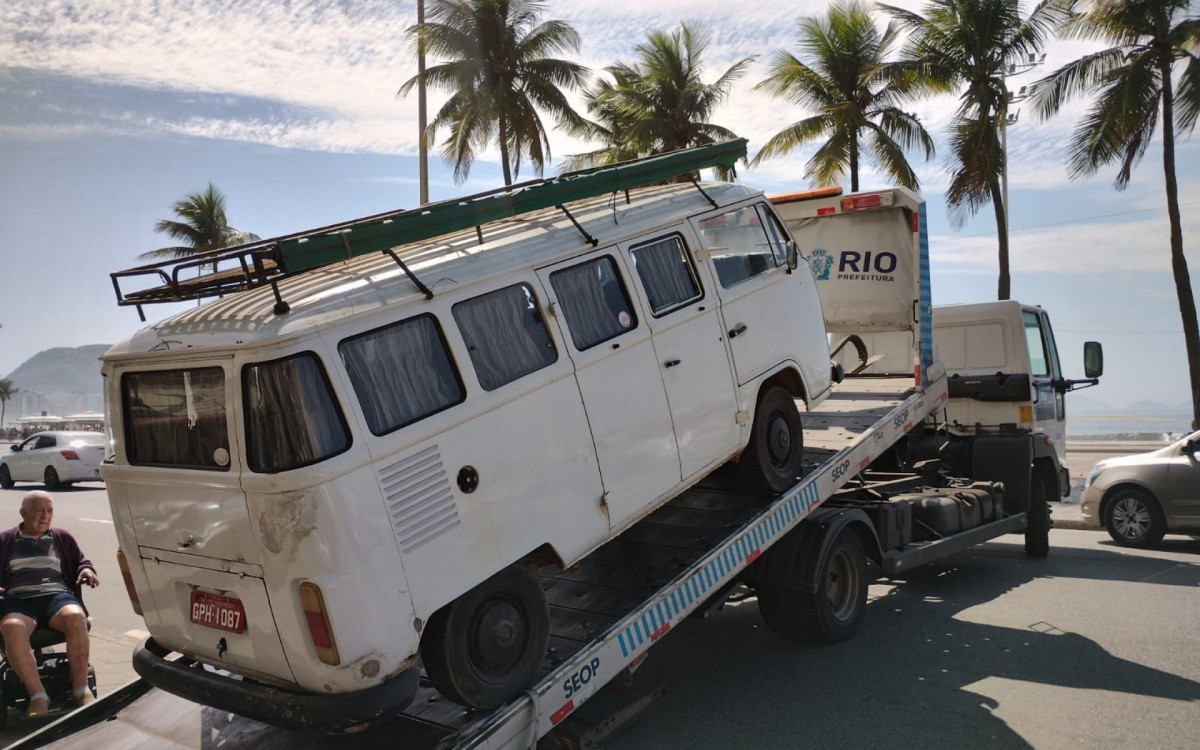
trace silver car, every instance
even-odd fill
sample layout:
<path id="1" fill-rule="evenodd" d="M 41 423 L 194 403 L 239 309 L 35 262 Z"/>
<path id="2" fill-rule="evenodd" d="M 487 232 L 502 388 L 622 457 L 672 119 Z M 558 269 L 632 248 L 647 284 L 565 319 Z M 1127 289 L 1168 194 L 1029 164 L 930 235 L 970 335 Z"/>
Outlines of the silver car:
<path id="1" fill-rule="evenodd" d="M 1085 483 L 1080 506 L 1085 522 L 1094 526 L 1103 525 L 1117 543 L 1127 547 L 1147 548 L 1156 545 L 1166 532 L 1200 533 L 1200 430 L 1158 451 L 1101 460 L 1094 466 Z"/>
<path id="2" fill-rule="evenodd" d="M 0 456 L 0 487 L 10 488 L 18 481 L 42 482 L 47 490 L 55 491 L 75 481 L 100 481 L 100 465 L 105 455 L 105 437 L 102 433 L 90 432 L 49 431 L 36 433 L 20 443 L 12 445 L 10 452 Z"/>

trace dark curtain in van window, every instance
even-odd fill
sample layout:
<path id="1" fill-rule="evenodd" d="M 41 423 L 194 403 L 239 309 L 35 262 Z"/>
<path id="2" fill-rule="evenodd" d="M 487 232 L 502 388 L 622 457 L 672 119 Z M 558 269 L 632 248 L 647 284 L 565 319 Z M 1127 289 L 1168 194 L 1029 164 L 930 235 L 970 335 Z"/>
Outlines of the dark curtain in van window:
<path id="1" fill-rule="evenodd" d="M 700 293 L 680 240 L 674 236 L 651 244 L 636 248 L 631 252 L 637 271 L 645 289 L 652 311 L 659 313 L 699 297 Z"/>
<path id="2" fill-rule="evenodd" d="M 486 390 L 492 390 L 555 362 L 556 354 L 548 333 L 534 304 L 531 291 L 526 285 L 515 285 L 453 305 L 453 314 L 467 347 L 481 385 Z"/>
<path id="3" fill-rule="evenodd" d="M 636 327 L 636 318 L 617 275 L 613 260 L 607 256 L 596 260 L 551 274 L 551 284 L 562 307 L 576 348 L 582 351 Z M 626 315 L 622 323 L 622 311 Z"/>
<path id="4" fill-rule="evenodd" d="M 463 400 L 463 392 L 439 330 L 431 317 L 421 316 L 342 342 L 338 347 L 368 426 L 374 435 L 382 435 Z"/>
<path id="5" fill-rule="evenodd" d="M 292 358 L 247 367 L 244 374 L 247 406 L 248 457 L 251 470 L 258 472 L 275 472 L 310 464 L 341 451 L 347 446 L 348 440 L 340 413 L 330 393 L 326 379 L 314 355 L 306 353 Z"/>

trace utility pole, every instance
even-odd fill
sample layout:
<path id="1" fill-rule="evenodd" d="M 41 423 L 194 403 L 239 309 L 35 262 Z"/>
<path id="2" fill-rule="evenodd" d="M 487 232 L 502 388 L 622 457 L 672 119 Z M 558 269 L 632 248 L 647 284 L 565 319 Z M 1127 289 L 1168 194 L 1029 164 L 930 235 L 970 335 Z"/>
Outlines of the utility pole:
<path id="1" fill-rule="evenodd" d="M 425 72 L 425 51 L 423 37 L 418 35 L 417 55 L 418 63 L 418 104 L 419 148 L 419 196 L 420 204 L 425 205 L 429 203 L 428 177 L 428 156 L 425 135 L 427 124 Z M 417 25 L 423 27 L 425 21 L 424 6 L 424 0 L 417 0 Z"/>
<path id="2" fill-rule="evenodd" d="M 1027 61 L 1011 64 L 1002 70 L 1001 76 L 1005 83 L 1005 90 L 1007 97 L 1004 114 L 1000 121 L 1000 131 L 1003 156 L 1002 187 L 1002 204 L 1005 234 L 1011 244 L 1011 238 L 1009 234 L 1010 220 L 1008 190 L 1008 164 L 1007 141 L 1006 133 L 1008 125 L 1016 125 L 1019 119 L 1020 110 L 1010 114 L 1008 110 L 1008 105 L 1024 101 L 1030 95 L 1026 87 L 1022 86 L 1016 94 L 1007 91 L 1007 78 L 1024 73 L 1044 63 L 1047 53 L 1043 53 L 1039 56 L 1035 53 L 1029 53 Z"/>

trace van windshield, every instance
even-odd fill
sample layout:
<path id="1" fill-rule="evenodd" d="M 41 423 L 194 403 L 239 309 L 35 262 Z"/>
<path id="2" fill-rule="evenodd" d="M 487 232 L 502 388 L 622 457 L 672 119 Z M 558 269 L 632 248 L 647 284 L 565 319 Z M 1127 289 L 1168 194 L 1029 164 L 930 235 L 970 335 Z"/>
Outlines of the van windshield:
<path id="1" fill-rule="evenodd" d="M 226 414 L 225 374 L 221 367 L 202 368 L 124 373 L 121 381 L 124 412 L 124 431 L 127 457 L 131 464 L 228 471 L 230 460 Z"/>

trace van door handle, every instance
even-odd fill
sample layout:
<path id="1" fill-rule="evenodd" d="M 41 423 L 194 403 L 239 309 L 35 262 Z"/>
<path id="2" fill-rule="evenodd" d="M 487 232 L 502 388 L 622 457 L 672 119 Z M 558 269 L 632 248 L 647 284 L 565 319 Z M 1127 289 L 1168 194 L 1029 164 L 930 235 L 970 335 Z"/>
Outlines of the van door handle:
<path id="1" fill-rule="evenodd" d="M 742 334 L 746 332 L 747 328 L 746 324 L 742 324 L 728 332 L 729 338 L 735 338 Z"/>
<path id="2" fill-rule="evenodd" d="M 681 360 L 677 359 L 673 359 L 665 362 L 664 367 L 671 368 L 681 364 Z"/>

